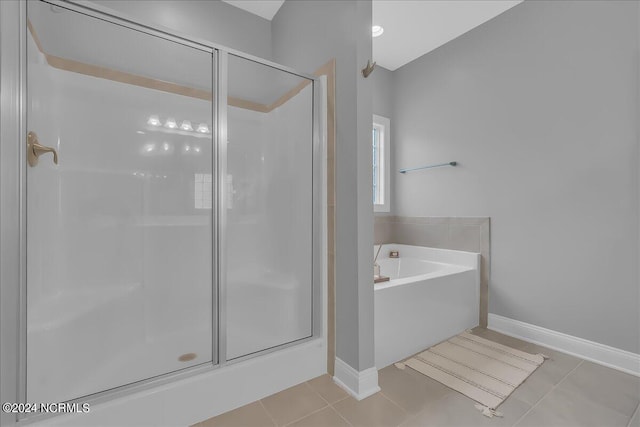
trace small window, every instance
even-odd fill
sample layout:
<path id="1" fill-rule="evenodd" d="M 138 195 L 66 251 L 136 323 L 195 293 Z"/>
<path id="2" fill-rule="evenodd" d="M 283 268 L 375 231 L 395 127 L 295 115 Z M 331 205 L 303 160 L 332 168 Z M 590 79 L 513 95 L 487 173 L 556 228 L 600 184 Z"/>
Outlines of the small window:
<path id="1" fill-rule="evenodd" d="M 381 116 L 373 115 L 373 196 L 374 212 L 390 212 L 390 119 Z"/>
<path id="2" fill-rule="evenodd" d="M 196 209 L 212 209 L 212 174 L 195 174 L 194 196 L 195 206 Z"/>

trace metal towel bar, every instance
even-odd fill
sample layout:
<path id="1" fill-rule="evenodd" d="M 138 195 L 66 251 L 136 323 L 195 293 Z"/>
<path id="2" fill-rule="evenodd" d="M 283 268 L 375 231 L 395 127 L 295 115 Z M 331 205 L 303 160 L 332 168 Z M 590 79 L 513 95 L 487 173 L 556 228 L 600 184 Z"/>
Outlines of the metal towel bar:
<path id="1" fill-rule="evenodd" d="M 418 167 L 413 168 L 401 169 L 400 168 L 399 172 L 404 174 L 405 173 L 412 171 L 439 167 L 448 166 L 456 166 L 457 162 L 456 161 L 452 161 L 452 162 L 437 164 Z"/>

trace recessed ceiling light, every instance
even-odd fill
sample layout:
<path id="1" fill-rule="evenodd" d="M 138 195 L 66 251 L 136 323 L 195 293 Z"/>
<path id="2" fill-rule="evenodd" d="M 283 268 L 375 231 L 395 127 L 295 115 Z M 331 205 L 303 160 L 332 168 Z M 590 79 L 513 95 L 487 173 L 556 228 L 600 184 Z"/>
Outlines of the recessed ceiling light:
<path id="1" fill-rule="evenodd" d="M 378 37 L 383 34 L 384 30 L 383 27 L 382 27 L 378 25 L 374 25 L 373 27 L 372 25 L 372 36 L 374 37 Z"/>
<path id="2" fill-rule="evenodd" d="M 207 124 L 202 123 L 198 126 L 197 131 L 197 132 L 204 133 L 206 133 L 205 134 L 210 132 L 209 128 L 207 125 Z"/>
<path id="3" fill-rule="evenodd" d="M 150 125 L 155 126 L 159 126 L 161 123 L 159 117 L 155 115 L 151 115 L 153 116 L 150 116 L 147 122 Z"/>
<path id="4" fill-rule="evenodd" d="M 164 126 L 171 129 L 174 129 L 178 127 L 175 119 L 171 117 L 169 117 L 165 123 L 165 125 Z"/>
<path id="5" fill-rule="evenodd" d="M 192 131 L 193 129 L 190 121 L 188 120 L 184 120 L 181 125 L 180 128 L 183 130 L 188 131 Z"/>

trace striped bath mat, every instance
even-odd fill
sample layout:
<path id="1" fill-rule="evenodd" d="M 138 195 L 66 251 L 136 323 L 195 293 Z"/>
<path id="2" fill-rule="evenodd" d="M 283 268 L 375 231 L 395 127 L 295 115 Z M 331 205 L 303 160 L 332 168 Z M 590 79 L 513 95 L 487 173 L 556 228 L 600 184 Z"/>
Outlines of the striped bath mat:
<path id="1" fill-rule="evenodd" d="M 469 397 L 485 406 L 475 405 L 487 416 L 500 415 L 495 409 L 530 375 L 544 362 L 544 356 L 540 354 L 534 355 L 484 339 L 466 331 L 405 361 L 405 365 Z M 403 364 L 396 364 L 400 368 L 404 368 Z"/>

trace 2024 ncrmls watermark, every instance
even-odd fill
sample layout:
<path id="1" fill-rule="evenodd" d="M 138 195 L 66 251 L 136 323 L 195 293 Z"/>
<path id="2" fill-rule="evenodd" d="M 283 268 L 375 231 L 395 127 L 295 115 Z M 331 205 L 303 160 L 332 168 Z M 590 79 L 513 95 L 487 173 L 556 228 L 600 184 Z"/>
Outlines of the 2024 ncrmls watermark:
<path id="1" fill-rule="evenodd" d="M 2 411 L 6 413 L 53 413 L 51 414 L 60 413 L 86 413 L 90 412 L 90 403 L 16 403 L 6 402 L 2 404 Z"/>

